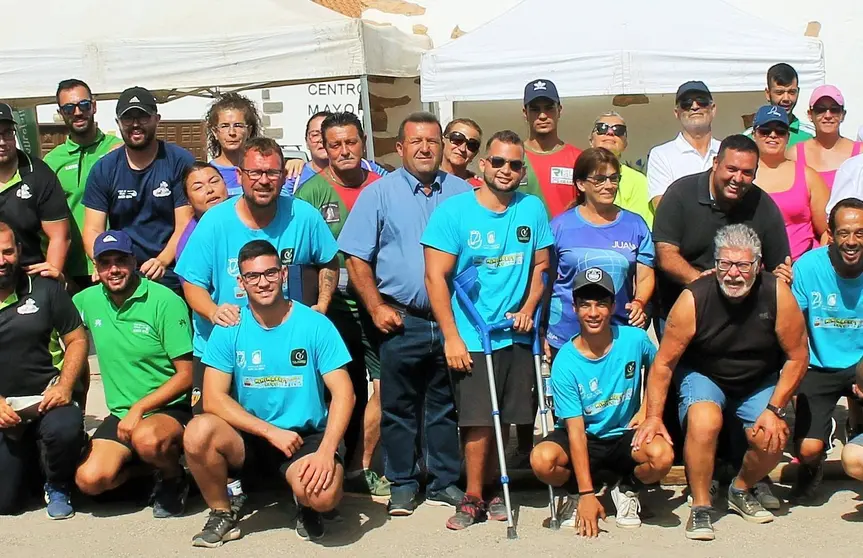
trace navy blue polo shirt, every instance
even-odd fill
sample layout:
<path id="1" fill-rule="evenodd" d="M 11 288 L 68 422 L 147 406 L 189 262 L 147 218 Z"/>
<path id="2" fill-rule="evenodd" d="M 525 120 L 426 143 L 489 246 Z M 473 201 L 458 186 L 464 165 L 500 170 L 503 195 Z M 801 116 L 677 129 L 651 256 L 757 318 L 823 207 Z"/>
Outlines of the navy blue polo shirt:
<path id="1" fill-rule="evenodd" d="M 126 148 L 117 149 L 108 154 L 95 164 L 88 178 L 82 202 L 85 207 L 106 213 L 108 217 L 109 228 L 126 232 L 132 240 L 134 253 L 139 265 L 159 255 L 165 247 L 174 231 L 174 209 L 189 204 L 184 191 L 182 176 L 185 169 L 195 162 L 194 156 L 188 151 L 176 145 L 158 140 L 159 147 L 156 159 L 144 170 L 135 170 L 131 168 L 126 157 Z M 171 266 L 161 282 L 173 289 L 179 289 L 179 281 Z"/>

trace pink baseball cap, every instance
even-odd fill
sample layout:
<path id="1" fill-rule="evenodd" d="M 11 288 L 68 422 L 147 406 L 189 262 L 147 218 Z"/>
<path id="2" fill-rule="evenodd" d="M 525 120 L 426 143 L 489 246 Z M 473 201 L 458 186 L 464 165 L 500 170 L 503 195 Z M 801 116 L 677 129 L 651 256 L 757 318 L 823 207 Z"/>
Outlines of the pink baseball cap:
<path id="1" fill-rule="evenodd" d="M 845 104 L 844 97 L 838 88 L 832 85 L 823 85 L 816 88 L 811 95 L 809 102 L 809 107 L 813 107 L 818 100 L 824 97 L 828 97 L 844 107 Z"/>

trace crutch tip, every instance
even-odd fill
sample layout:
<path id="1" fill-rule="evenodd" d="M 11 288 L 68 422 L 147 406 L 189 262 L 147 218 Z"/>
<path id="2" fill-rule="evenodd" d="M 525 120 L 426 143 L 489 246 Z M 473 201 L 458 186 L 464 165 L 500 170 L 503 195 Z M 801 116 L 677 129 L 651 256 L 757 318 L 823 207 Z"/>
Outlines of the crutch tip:
<path id="1" fill-rule="evenodd" d="M 513 527 L 507 527 L 507 538 L 510 539 L 517 539 L 518 537 L 516 530 L 516 527 L 512 526 Z"/>
<path id="2" fill-rule="evenodd" d="M 550 519 L 548 527 L 552 530 L 558 530 L 560 529 L 560 525 L 559 521 L 555 519 Z"/>

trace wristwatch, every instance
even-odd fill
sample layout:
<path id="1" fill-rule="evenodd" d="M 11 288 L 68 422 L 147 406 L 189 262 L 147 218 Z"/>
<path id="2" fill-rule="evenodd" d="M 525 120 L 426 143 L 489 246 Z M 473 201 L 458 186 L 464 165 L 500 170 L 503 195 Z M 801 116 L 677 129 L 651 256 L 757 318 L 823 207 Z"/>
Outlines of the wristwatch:
<path id="1" fill-rule="evenodd" d="M 780 408 L 768 403 L 766 407 L 769 411 L 773 412 L 775 415 L 781 419 L 785 419 L 786 415 L 786 411 L 784 408 Z"/>

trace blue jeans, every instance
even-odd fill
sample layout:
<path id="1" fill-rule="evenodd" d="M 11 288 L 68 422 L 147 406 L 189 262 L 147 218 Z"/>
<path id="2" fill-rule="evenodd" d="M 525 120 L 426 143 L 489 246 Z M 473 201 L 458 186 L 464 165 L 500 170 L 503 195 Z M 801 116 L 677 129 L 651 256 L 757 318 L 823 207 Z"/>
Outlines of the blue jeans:
<path id="1" fill-rule="evenodd" d="M 449 373 L 444 353 L 442 336 L 437 323 L 402 313 L 404 329 L 385 338 L 380 346 L 382 419 L 381 424 L 381 442 L 386 455 L 385 474 L 392 484 L 391 491 L 417 493 L 419 489 L 420 472 L 417 453 L 421 448 L 429 478 L 428 493 L 434 493 L 443 490 L 457 482 L 460 475 L 460 452 L 455 405 Z"/>
<path id="2" fill-rule="evenodd" d="M 766 409 L 777 382 L 777 376 L 772 376 L 752 392 L 747 395 L 739 397 L 728 397 L 721 388 L 709 378 L 695 371 L 685 369 L 678 367 L 674 374 L 674 378 L 679 390 L 679 421 L 683 424 L 689 407 L 695 403 L 709 401 L 718 405 L 723 412 L 727 409 L 733 410 L 746 429 L 753 426 L 757 419 Z"/>

